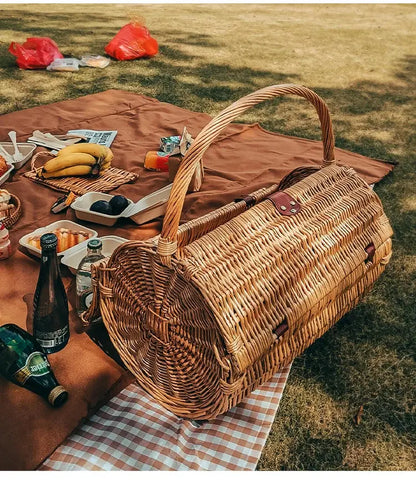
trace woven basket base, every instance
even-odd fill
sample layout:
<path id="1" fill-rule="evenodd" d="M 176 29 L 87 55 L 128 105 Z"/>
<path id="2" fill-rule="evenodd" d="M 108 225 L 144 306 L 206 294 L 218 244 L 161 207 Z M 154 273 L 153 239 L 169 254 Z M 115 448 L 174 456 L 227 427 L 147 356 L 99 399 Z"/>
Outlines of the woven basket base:
<path id="1" fill-rule="evenodd" d="M 114 167 L 104 170 L 97 178 L 70 177 L 51 179 L 41 179 L 37 177 L 35 171 L 31 171 L 24 174 L 23 175 L 33 181 L 44 185 L 60 192 L 72 192 L 77 195 L 82 195 L 88 192 L 108 192 L 126 183 L 133 182 L 138 179 L 139 175 L 134 173 L 125 171 Z"/>

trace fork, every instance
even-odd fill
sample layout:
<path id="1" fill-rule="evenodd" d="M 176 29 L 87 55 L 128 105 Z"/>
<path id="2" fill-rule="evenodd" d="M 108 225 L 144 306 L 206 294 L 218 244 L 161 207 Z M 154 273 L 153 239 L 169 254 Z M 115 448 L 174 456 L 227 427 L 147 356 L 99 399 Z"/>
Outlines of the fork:
<path id="1" fill-rule="evenodd" d="M 16 132 L 14 131 L 10 131 L 8 134 L 13 144 L 15 151 L 12 157 L 16 163 L 24 159 L 24 155 L 19 151 L 16 140 Z"/>

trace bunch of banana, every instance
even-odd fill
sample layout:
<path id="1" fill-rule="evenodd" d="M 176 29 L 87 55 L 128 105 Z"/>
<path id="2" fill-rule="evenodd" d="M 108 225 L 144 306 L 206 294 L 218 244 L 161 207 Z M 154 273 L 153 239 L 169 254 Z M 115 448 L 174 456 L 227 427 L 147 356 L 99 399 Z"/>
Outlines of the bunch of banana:
<path id="1" fill-rule="evenodd" d="M 45 179 L 58 177 L 77 176 L 97 176 L 101 171 L 110 167 L 113 159 L 113 153 L 108 147 L 97 144 L 89 143 L 82 143 L 68 146 L 61 149 L 55 157 L 45 163 L 37 172 L 37 176 Z"/>

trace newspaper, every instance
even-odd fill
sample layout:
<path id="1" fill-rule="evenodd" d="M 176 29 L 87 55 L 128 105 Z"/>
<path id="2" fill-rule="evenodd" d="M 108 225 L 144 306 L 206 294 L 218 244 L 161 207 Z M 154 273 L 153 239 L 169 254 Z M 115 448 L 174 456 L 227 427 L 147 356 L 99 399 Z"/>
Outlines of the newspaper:
<path id="1" fill-rule="evenodd" d="M 103 131 L 87 130 L 81 129 L 83 130 L 68 130 L 67 134 L 75 135 L 79 135 L 86 138 L 87 143 L 94 143 L 110 147 L 116 136 L 118 132 L 116 131 Z"/>

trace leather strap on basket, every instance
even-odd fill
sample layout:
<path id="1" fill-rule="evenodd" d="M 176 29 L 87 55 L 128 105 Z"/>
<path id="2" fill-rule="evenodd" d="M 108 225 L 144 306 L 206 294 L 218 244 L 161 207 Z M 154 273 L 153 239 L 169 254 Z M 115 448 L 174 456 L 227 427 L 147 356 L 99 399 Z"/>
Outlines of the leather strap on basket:
<path id="1" fill-rule="evenodd" d="M 177 250 L 177 237 L 180 218 L 186 193 L 197 164 L 201 161 L 203 155 L 214 140 L 225 128 L 230 123 L 237 117 L 251 107 L 266 100 L 285 95 L 297 95 L 306 99 L 314 106 L 318 114 L 321 125 L 323 148 L 323 157 L 322 168 L 335 162 L 334 151 L 334 138 L 331 119 L 328 109 L 324 101 L 313 91 L 303 86 L 291 84 L 283 84 L 263 88 L 238 100 L 225 109 L 207 124 L 198 135 L 185 155 L 176 175 L 168 202 L 161 233 L 158 244 L 158 251 L 162 264 L 171 266 L 171 257 Z"/>

